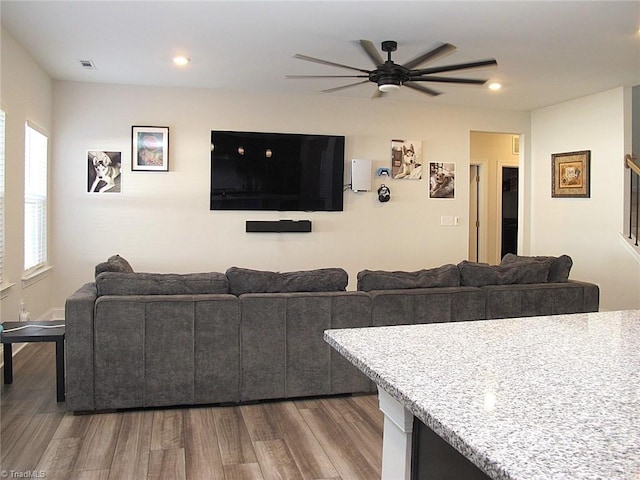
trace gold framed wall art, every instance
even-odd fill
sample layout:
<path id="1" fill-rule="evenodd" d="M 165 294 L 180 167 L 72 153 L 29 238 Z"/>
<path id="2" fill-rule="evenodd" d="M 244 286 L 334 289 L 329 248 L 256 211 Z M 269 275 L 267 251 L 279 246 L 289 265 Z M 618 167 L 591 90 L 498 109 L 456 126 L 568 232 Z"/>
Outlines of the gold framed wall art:
<path id="1" fill-rule="evenodd" d="M 552 197 L 590 198 L 590 150 L 552 154 Z"/>

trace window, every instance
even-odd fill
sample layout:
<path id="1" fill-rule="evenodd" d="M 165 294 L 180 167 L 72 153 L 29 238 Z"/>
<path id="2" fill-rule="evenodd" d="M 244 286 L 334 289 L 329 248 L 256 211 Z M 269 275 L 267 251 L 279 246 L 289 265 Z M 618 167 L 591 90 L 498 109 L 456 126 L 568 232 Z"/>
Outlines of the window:
<path id="1" fill-rule="evenodd" d="M 5 115 L 4 111 L 0 110 L 0 286 L 3 282 L 4 250 L 4 184 L 4 167 L 5 145 Z"/>
<path id="2" fill-rule="evenodd" d="M 45 266 L 47 261 L 47 176 L 48 138 L 43 134 L 27 123 L 25 129 L 25 180 L 24 245 L 24 270 L 27 275 Z"/>

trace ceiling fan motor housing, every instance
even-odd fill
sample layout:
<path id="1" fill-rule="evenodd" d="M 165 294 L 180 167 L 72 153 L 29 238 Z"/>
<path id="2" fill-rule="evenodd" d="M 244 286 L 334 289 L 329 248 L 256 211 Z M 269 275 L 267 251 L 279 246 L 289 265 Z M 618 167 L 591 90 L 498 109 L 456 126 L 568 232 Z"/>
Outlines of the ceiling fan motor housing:
<path id="1" fill-rule="evenodd" d="M 393 85 L 399 87 L 406 81 L 410 81 L 410 70 L 405 68 L 390 61 L 388 61 L 381 65 L 375 70 L 371 71 L 369 75 L 369 80 L 376 83 L 379 87 L 383 85 Z"/>

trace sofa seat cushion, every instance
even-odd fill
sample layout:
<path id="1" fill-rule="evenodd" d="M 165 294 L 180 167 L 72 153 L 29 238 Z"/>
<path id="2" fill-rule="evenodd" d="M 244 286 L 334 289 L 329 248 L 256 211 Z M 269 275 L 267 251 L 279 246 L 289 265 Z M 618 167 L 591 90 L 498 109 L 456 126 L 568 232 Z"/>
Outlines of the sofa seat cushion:
<path id="1" fill-rule="evenodd" d="M 357 276 L 357 290 L 362 291 L 389 290 L 440 287 L 455 287 L 460 286 L 460 272 L 457 266 L 452 264 L 448 264 L 437 268 L 420 270 L 412 272 L 398 271 L 380 271 L 364 270 L 359 272 Z"/>
<path id="2" fill-rule="evenodd" d="M 343 268 L 327 268 L 304 271 L 284 272 L 262 271 L 236 267 L 230 267 L 226 272 L 231 293 L 238 296 L 247 293 L 281 293 L 304 292 L 328 292 L 345 291 L 348 281 L 348 274 Z"/>
<path id="3" fill-rule="evenodd" d="M 461 278 L 461 285 L 479 287 L 491 285 L 529 284 L 546 283 L 548 278 L 551 266 L 551 260 L 540 261 L 518 262 L 512 264 L 498 265 L 492 265 L 463 261 L 458 266 Z"/>
<path id="4" fill-rule="evenodd" d="M 130 273 L 134 272 L 134 271 L 129 262 L 124 258 L 117 254 L 109 257 L 107 261 L 100 263 L 95 266 L 95 279 L 100 273 L 107 272 L 113 272 Z"/>
<path id="5" fill-rule="evenodd" d="M 111 295 L 174 295 L 197 294 L 224 294 L 229 293 L 229 283 L 225 275 L 217 272 L 180 274 L 146 273 L 134 273 L 102 272 L 96 279 L 96 284 L 98 296 Z"/>
<path id="6" fill-rule="evenodd" d="M 551 264 L 547 282 L 553 283 L 560 282 L 564 282 L 568 281 L 569 275 L 573 264 L 571 256 L 563 255 L 557 257 L 549 256 L 536 256 L 532 257 L 528 256 L 520 256 L 509 253 L 503 257 L 500 266 L 524 264 L 532 262 L 537 262 L 541 263 L 550 262 Z"/>

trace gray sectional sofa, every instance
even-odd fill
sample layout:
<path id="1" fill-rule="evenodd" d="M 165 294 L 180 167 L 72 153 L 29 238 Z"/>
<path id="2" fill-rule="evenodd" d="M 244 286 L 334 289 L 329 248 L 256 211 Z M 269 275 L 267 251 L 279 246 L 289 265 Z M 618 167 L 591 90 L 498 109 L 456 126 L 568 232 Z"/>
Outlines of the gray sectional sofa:
<path id="1" fill-rule="evenodd" d="M 472 320 L 598 311 L 599 286 L 569 279 L 570 257 L 506 257 L 498 267 L 466 262 L 415 272 L 362 271 L 358 275 L 358 291 L 346 291 L 348 273 L 339 268 L 283 273 L 231 268 L 225 273 L 173 274 L 135 273 L 123 257 L 115 256 L 96 267 L 96 281 L 83 286 L 67 299 L 65 308 L 66 332 L 66 407 L 74 412 L 182 405 L 238 403 L 272 399 L 375 391 L 372 383 L 322 340 L 325 329 Z M 556 267 L 569 265 L 558 276 Z"/>

